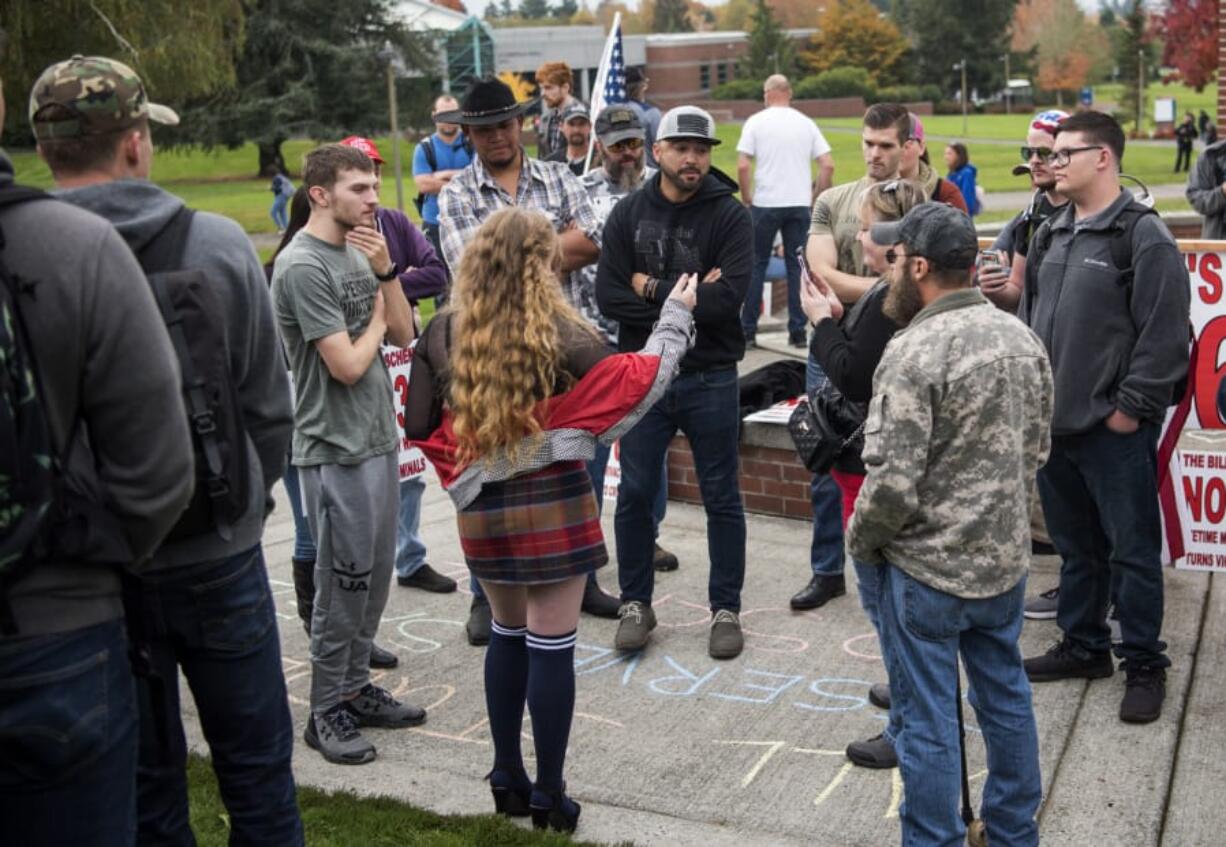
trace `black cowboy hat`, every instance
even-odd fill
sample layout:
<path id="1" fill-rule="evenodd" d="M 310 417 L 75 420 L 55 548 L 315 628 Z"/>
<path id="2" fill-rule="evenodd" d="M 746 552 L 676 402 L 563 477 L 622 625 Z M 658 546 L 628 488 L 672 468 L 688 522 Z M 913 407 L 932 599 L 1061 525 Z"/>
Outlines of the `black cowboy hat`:
<path id="1" fill-rule="evenodd" d="M 535 105 L 536 98 L 520 103 L 516 101 L 514 95 L 509 86 L 495 78 L 486 78 L 473 83 L 461 98 L 459 109 L 435 114 L 434 122 L 468 125 L 493 125 L 523 114 Z"/>

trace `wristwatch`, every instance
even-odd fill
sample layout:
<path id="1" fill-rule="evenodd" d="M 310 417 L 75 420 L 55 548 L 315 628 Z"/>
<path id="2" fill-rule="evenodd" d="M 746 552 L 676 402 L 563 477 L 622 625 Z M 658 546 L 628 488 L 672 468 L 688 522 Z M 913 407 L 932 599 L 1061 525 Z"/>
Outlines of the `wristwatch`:
<path id="1" fill-rule="evenodd" d="M 376 273 L 374 274 L 377 280 L 381 282 L 387 282 L 395 279 L 398 275 L 398 267 L 396 263 L 393 263 L 389 271 L 383 275 Z"/>

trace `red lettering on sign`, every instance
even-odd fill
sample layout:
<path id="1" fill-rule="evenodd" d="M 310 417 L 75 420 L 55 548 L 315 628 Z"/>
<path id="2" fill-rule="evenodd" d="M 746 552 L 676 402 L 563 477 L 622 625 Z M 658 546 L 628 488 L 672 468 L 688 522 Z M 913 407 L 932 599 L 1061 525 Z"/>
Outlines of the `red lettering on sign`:
<path id="1" fill-rule="evenodd" d="M 403 431 L 405 425 L 404 416 L 404 409 L 407 403 L 408 396 L 409 380 L 405 375 L 401 374 L 396 377 L 393 387 L 397 397 L 397 403 L 399 410 L 397 414 L 398 427 Z"/>
<path id="2" fill-rule="evenodd" d="M 1219 366 L 1226 338 L 1226 316 L 1220 316 L 1211 320 L 1203 327 L 1199 339 L 1200 349 L 1194 381 L 1194 398 L 1196 413 L 1202 428 L 1209 429 L 1226 429 L 1226 423 L 1219 414 L 1217 408 L 1217 396 L 1219 385 L 1226 376 L 1226 365 Z"/>
<path id="3" fill-rule="evenodd" d="M 1210 305 L 1217 304 L 1223 297 L 1223 286 L 1222 279 L 1219 273 L 1222 267 L 1221 253 L 1205 253 L 1200 256 L 1199 265 L 1199 274 L 1202 279 L 1202 283 L 1197 289 L 1200 297 L 1203 302 Z"/>
<path id="4" fill-rule="evenodd" d="M 1183 483 L 1185 498 L 1195 522 L 1207 521 L 1212 524 L 1220 524 L 1226 515 L 1226 482 L 1219 476 L 1203 477 L 1192 477 L 1184 476 Z"/>

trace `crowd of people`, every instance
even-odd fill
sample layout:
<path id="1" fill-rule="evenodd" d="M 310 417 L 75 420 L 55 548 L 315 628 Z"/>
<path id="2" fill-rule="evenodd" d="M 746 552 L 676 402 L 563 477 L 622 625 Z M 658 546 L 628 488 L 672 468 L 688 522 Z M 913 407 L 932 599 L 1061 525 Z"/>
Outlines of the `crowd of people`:
<path id="1" fill-rule="evenodd" d="M 618 618 L 614 647 L 639 652 L 652 642 L 654 574 L 679 564 L 657 541 L 665 515 L 668 444 L 679 431 L 689 440 L 705 514 L 709 556 L 707 653 L 720 661 L 740 656 L 747 537 L 738 473 L 738 362 L 755 342 L 765 270 L 776 236 L 784 241 L 790 345 L 807 350 L 807 395 L 842 398 L 860 419 L 829 471 L 812 477 L 811 579 L 789 602 L 813 610 L 843 595 L 848 557 L 888 675 L 868 693 L 890 716 L 882 734 L 848 744 L 847 758 L 865 768 L 901 768 L 903 843 L 954 844 L 966 831 L 959 813 L 959 659 L 988 752 L 981 816 L 992 844 L 1037 844 L 1041 773 L 1030 683 L 1113 675 L 1112 649 L 1128 678 L 1119 718 L 1144 724 L 1160 717 L 1166 674 L 1155 453 L 1159 426 L 1188 367 L 1188 274 L 1166 226 L 1119 185 L 1125 135 L 1107 114 L 1042 112 L 1031 120 L 1022 150 L 1035 198 L 983 252 L 970 217 L 980 202 L 964 146 L 946 148 L 947 177 L 933 171 L 921 118 L 896 103 L 868 107 L 860 131 L 864 176 L 837 185 L 831 148 L 779 74 L 764 81 L 764 108 L 741 128 L 735 179 L 711 165 L 717 124 L 696 105 L 660 112 L 642 100 L 647 80 L 634 72 L 630 100 L 592 113 L 573 97 L 570 68 L 553 61 L 537 71 L 543 103 L 534 159 L 522 143 L 527 104 L 494 78 L 433 102 L 434 132 L 413 155 L 423 225 L 377 203 L 383 161 L 373 141 L 355 136 L 309 151 L 293 198 L 273 209 L 283 239 L 267 269 L 233 221 L 191 209 L 153 183 L 150 123 L 177 124 L 131 69 L 111 59 L 77 56 L 46 69 L 30 93 L 30 124 L 56 185 L 50 195 L 20 189 L 0 154 L 5 307 L 25 329 L 0 338 L 28 358 L 15 431 L 54 472 L 41 504 L 27 496 L 26 535 L 7 533 L 0 592 L 0 735 L 21 727 L 29 738 L 0 767 L 0 840 L 19 844 L 190 842 L 179 674 L 191 685 L 236 843 L 303 843 L 292 770 L 293 731 L 261 538 L 274 484 L 284 477 L 296 520 L 292 564 L 298 612 L 310 640 L 311 683 L 304 742 L 332 764 L 363 765 L 378 755 L 363 729 L 419 726 L 428 715 L 371 681 L 370 669 L 399 661 L 374 643 L 391 585 L 450 593 L 457 584 L 428 565 L 419 530 L 423 481 L 399 478 L 398 447 L 408 437 L 426 454 L 453 503 L 473 596 L 466 637 L 484 648 L 484 690 L 494 755 L 487 778 L 497 812 L 573 832 L 582 812 L 563 779 L 575 698 L 574 650 L 580 612 Z M 604 592 L 595 575 L 610 559 L 599 522 L 610 444 L 620 442 L 621 477 L 615 515 L 617 597 Z M 1023 659 L 1017 643 L 1024 615 L 1056 618 L 1062 637 L 1046 654 Z M 414 345 L 408 403 L 398 419 L 382 348 Z M 1025 600 L 1032 549 L 1060 554 L 1060 585 Z M 520 744 L 525 706 L 531 717 L 536 773 L 528 774 Z M 430 296 L 446 303 L 423 330 L 416 303 Z M 1117 610 L 1121 637 L 1113 646 L 1107 607 Z"/>

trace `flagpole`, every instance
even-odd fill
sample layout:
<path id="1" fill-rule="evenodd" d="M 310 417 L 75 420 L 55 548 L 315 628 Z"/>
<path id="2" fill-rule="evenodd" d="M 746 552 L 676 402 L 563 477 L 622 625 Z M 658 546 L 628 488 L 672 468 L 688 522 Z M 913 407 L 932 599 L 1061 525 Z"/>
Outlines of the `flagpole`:
<path id="1" fill-rule="evenodd" d="M 614 34 L 618 32 L 620 27 L 621 12 L 617 11 L 615 15 L 609 35 L 606 40 L 598 70 L 589 111 L 589 123 L 592 128 L 589 140 L 589 146 L 585 160 L 584 175 L 590 170 L 596 138 L 595 123 L 597 115 L 596 104 L 598 98 L 602 99 L 614 42 Z"/>

